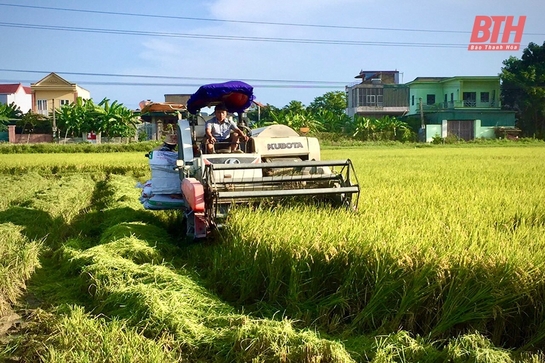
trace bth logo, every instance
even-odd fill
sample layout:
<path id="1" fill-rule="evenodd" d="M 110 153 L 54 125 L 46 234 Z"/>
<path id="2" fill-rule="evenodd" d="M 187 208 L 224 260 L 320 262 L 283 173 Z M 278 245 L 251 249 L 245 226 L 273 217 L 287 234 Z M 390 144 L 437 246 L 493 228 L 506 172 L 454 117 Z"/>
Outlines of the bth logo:
<path id="1" fill-rule="evenodd" d="M 526 16 L 519 16 L 517 24 L 514 24 L 514 16 L 476 16 L 468 48 L 471 51 L 506 51 L 519 50 L 525 24 Z M 500 32 L 503 24 L 503 30 L 501 38 L 501 42 L 499 42 Z M 514 33 L 513 41 L 511 43 L 510 38 L 512 33 Z"/>

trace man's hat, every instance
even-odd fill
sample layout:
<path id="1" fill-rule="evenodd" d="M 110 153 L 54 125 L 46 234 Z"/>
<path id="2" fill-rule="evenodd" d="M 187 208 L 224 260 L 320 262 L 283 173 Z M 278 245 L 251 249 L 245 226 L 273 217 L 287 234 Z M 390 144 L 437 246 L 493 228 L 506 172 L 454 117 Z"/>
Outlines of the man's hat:
<path id="1" fill-rule="evenodd" d="M 219 111 L 228 111 L 227 107 L 223 104 L 222 103 L 217 105 L 216 105 L 214 109 L 214 112 Z"/>
<path id="2" fill-rule="evenodd" d="M 169 145 L 176 145 L 177 143 L 177 139 L 176 135 L 172 134 L 167 134 L 165 138 L 165 143 Z"/>

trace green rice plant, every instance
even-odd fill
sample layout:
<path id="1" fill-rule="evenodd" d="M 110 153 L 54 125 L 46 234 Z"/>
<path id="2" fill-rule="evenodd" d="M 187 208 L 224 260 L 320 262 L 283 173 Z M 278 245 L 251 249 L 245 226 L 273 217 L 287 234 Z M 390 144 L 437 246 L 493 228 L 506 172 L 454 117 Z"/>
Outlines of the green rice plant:
<path id="1" fill-rule="evenodd" d="M 23 200 L 28 198 L 39 191 L 47 188 L 50 181 L 47 177 L 42 176 L 37 173 L 31 172 L 26 173 L 22 173 L 19 175 L 12 175 L 0 174 L 0 179 L 5 188 L 6 188 L 10 191 L 2 194 L 3 196 L 0 200 L 0 209 L 1 211 L 5 210 L 11 206 L 19 206 L 23 204 Z"/>
<path id="2" fill-rule="evenodd" d="M 0 222 L 10 222 L 24 227 L 23 233 L 30 239 L 44 239 L 57 242 L 62 239 L 74 218 L 87 210 L 90 206 L 95 184 L 93 178 L 87 174 L 44 177 L 34 172 L 28 175 L 14 176 L 2 176 L 1 180 L 8 185 L 13 185 L 13 193 L 9 193 L 7 197 L 3 202 L 0 214 Z"/>
<path id="3" fill-rule="evenodd" d="M 36 269 L 41 266 L 38 259 L 42 244 L 38 241 L 30 241 L 21 234 L 21 228 L 10 223 L 2 223 L 0 226 L 0 318 L 10 311 L 11 307 L 24 292 L 28 280 Z"/>
<path id="4" fill-rule="evenodd" d="M 93 247 L 84 251 L 66 250 L 65 253 L 75 271 L 88 278 L 86 284 L 96 300 L 95 312 L 126 321 L 129 326 L 137 327 L 147 336 L 158 336 L 166 332 L 173 337 L 187 359 L 210 359 L 219 355 L 228 360 L 243 361 L 250 359 L 265 361 L 280 359 L 295 361 L 310 361 L 316 356 L 321 356 L 324 362 L 351 362 L 351 358 L 338 343 L 318 338 L 314 333 L 294 330 L 290 322 L 275 322 L 264 320 L 254 320 L 236 313 L 196 283 L 194 277 L 179 269 L 174 270 L 166 265 L 154 263 L 156 256 L 150 255 L 148 244 L 128 236 Z M 143 254 L 149 255 L 148 259 L 142 258 Z"/>
<path id="5" fill-rule="evenodd" d="M 419 337 L 415 338 L 411 337 L 406 331 L 400 331 L 398 332 L 383 336 L 378 336 L 374 338 L 374 342 L 371 349 L 372 357 L 369 361 L 374 363 L 385 362 L 431 362 L 448 361 L 443 351 L 439 349 L 432 344 Z"/>
<path id="6" fill-rule="evenodd" d="M 510 363 L 514 361 L 508 351 L 504 349 L 495 348 L 491 342 L 480 334 L 476 333 L 474 334 L 468 334 L 450 341 L 446 349 L 449 357 L 449 361 L 456 362 L 496 363 Z"/>
<path id="7" fill-rule="evenodd" d="M 57 153 L 70 154 L 74 153 L 79 154 L 84 154 L 88 153 L 93 154 L 101 154 L 125 152 L 146 152 L 156 147 L 162 143 L 159 141 L 147 141 L 149 142 L 127 143 L 129 144 L 113 143 L 96 144 L 86 143 L 61 144 L 49 143 L 25 144 L 10 144 L 6 143 L 0 144 L 0 154 L 48 154 Z"/>
<path id="8" fill-rule="evenodd" d="M 249 211 L 243 208 L 233 210 L 219 244 L 188 250 L 210 287 L 229 302 L 264 312 L 278 309 L 290 316 L 334 333 L 349 330 L 353 333 L 372 331 L 388 333 L 403 327 L 419 334 L 442 338 L 476 329 L 490 335 L 495 344 L 520 345 L 530 340 L 538 347 L 544 347 L 538 328 L 545 317 L 540 303 L 543 296 L 545 209 L 541 201 L 545 199 L 545 182 L 541 175 L 545 162 L 545 148 L 528 147 L 519 149 L 464 149 L 352 150 L 350 157 L 354 160 L 362 192 L 357 213 L 290 206 L 273 210 Z M 337 154 L 332 150 L 324 153 L 331 159 L 346 157 L 346 151 Z"/>
<path id="9" fill-rule="evenodd" d="M 92 315 L 75 305 L 68 313 L 55 312 L 54 325 L 50 327 L 51 320 L 44 320 L 30 338 L 20 343 L 21 350 L 14 351 L 30 361 L 34 356 L 49 361 L 95 361 L 89 351 L 100 345 L 101 352 L 96 359 L 108 359 L 115 354 L 126 358 L 134 354 L 135 361 L 147 359 L 136 346 L 141 343 L 150 349 L 150 360 L 168 359 L 174 355 L 181 360 L 269 361 L 274 360 L 307 361 L 320 357 L 326 362 L 353 362 L 340 343 L 321 338 L 315 332 L 295 329 L 292 322 L 287 320 L 282 322 L 254 319 L 236 312 L 200 285 L 196 275 L 181 267 L 184 262 L 177 257 L 180 251 L 171 242 L 171 236 L 161 227 L 134 219 L 142 208 L 130 198 L 134 188 L 130 177 L 112 175 L 100 182 L 100 192 L 94 193 L 92 210 L 97 208 L 104 217 L 100 233 L 90 241 L 80 232 L 77 237 L 68 239 L 54 252 L 56 267 L 55 282 L 59 290 L 57 300 L 65 302 L 72 296 L 72 303 L 85 303 Z M 89 301 L 63 292 L 63 290 L 79 291 L 83 295 L 88 295 Z M 44 340 L 41 330 L 45 330 L 52 338 Z M 68 339 L 71 335 L 75 341 L 70 346 Z M 49 292 L 48 301 L 55 297 Z M 54 284 L 41 285 L 51 288 Z M 166 336 L 168 344 L 162 342 Z"/>
<path id="10" fill-rule="evenodd" d="M 179 361 L 180 357 L 176 342 L 169 335 L 165 334 L 149 339 L 136 329 L 127 325 L 125 321 L 92 315 L 85 312 L 83 308 L 78 306 L 63 306 L 57 310 L 55 314 L 49 314 L 43 311 L 39 311 L 34 314 L 41 320 L 40 326 L 35 326 L 32 340 L 19 342 L 25 349 L 24 361 L 36 361 L 66 363 L 94 362 L 98 363 L 107 362 L 140 362 L 144 363 L 153 362 L 157 363 Z"/>
<path id="11" fill-rule="evenodd" d="M 92 321 L 91 328 L 74 313 L 55 312 L 55 322 L 70 318 L 34 344 L 31 337 L 25 337 L 30 358 L 38 352 L 55 352 L 47 359 L 87 359 L 83 352 L 101 344 L 105 353 L 123 355 L 122 351 L 133 351 L 136 359 L 142 356 L 137 343 L 158 354 L 156 359 L 251 361 L 337 361 L 414 362 L 437 361 L 539 361 L 545 343 L 544 280 L 545 185 L 542 176 L 545 148 L 533 145 L 509 148 L 494 147 L 372 148 L 323 151 L 325 160 L 350 157 L 355 164 L 362 192 L 357 212 L 298 206 L 263 210 L 234 209 L 217 241 L 178 249 L 176 243 L 179 214 L 145 211 L 137 201 L 139 191 L 133 185 L 147 173 L 147 160 L 140 155 L 122 155 L 87 158 L 65 154 L 60 159 L 36 158 L 19 163 L 13 157 L 0 166 L 1 175 L 14 184 L 13 191 L 0 203 L 0 222 L 17 229 L 26 241 L 45 238 L 54 252 L 43 261 L 44 270 L 33 278 L 32 289 L 53 306 L 68 303 L 74 311 L 85 305 L 84 318 Z M 82 334 L 74 350 L 54 337 Z M 97 337 L 85 339 L 78 326 L 92 332 L 97 321 Z M 120 348 L 112 346 L 115 340 L 124 342 Z M 43 275 L 55 272 L 49 281 Z"/>
<path id="12" fill-rule="evenodd" d="M 150 172 L 148 163 L 142 152 L 124 152 L 122 153 L 98 153 L 78 154 L 64 153 L 42 154 L 18 154 L 14 155 L 10 154 L 0 154 L 0 174 L 13 175 L 21 175 L 27 173 L 37 173 L 43 175 L 80 173 L 88 173 L 100 179 L 109 174 L 118 174 L 123 175 L 128 174 L 143 179 L 150 176 Z"/>

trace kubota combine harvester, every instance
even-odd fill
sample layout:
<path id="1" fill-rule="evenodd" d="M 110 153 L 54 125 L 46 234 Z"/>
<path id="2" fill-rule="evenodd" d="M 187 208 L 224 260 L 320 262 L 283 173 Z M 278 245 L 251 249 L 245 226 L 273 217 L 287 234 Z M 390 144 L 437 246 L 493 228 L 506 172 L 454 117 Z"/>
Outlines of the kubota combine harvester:
<path id="1" fill-rule="evenodd" d="M 171 190 L 168 195 L 154 200 L 153 195 L 162 192 L 154 188 L 153 177 L 149 190 L 143 192 L 146 209 L 167 209 L 178 208 L 184 211 L 187 224 L 187 237 L 197 239 L 206 237 L 212 229 L 220 227 L 233 204 L 248 203 L 280 199 L 294 201 L 300 199 L 305 199 L 334 206 L 353 208 L 357 206 L 360 190 L 352 164 L 350 160 L 320 160 L 320 147 L 317 138 L 301 136 L 288 126 L 278 124 L 249 130 L 241 115 L 251 106 L 254 99 L 253 87 L 241 81 L 202 85 L 188 100 L 187 109 L 194 117 L 178 120 L 177 131 L 178 148 L 175 160 L 168 167 L 179 175 L 179 191 L 174 196 Z M 242 142 L 235 153 L 216 145 L 216 153 L 208 154 L 202 144 L 205 133 L 205 121 L 199 111 L 205 107 L 212 107 L 221 103 L 227 107 L 228 112 L 237 116 L 239 128 L 245 131 L 249 137 L 248 141 Z M 149 156 L 151 165 L 153 158 L 153 152 Z"/>

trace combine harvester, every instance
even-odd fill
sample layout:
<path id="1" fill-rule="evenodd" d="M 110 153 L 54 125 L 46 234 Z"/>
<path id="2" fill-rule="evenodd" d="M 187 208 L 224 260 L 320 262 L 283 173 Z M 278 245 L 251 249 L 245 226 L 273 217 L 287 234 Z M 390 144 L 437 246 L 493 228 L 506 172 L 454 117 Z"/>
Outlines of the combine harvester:
<path id="1" fill-rule="evenodd" d="M 177 134 L 178 146 L 177 159 L 173 168 L 179 172 L 181 193 L 178 197 L 176 207 L 184 211 L 187 224 L 187 238 L 198 239 L 207 237 L 212 230 L 221 226 L 231 206 L 243 203 L 256 203 L 267 201 L 309 199 L 313 202 L 356 209 L 360 190 L 350 159 L 321 161 L 319 141 L 315 138 L 302 136 L 286 125 L 274 125 L 250 130 L 245 123 L 242 116 L 254 100 L 253 87 L 239 80 L 202 86 L 188 99 L 187 110 L 196 117 L 178 120 Z M 238 115 L 238 127 L 249 135 L 248 141 L 242 142 L 236 152 L 216 148 L 216 154 L 206 154 L 202 141 L 205 136 L 205 121 L 199 111 L 205 107 L 213 107 L 218 104 L 225 104 L 229 113 Z M 173 203 L 152 203 L 146 206 L 150 209 L 172 209 Z"/>

